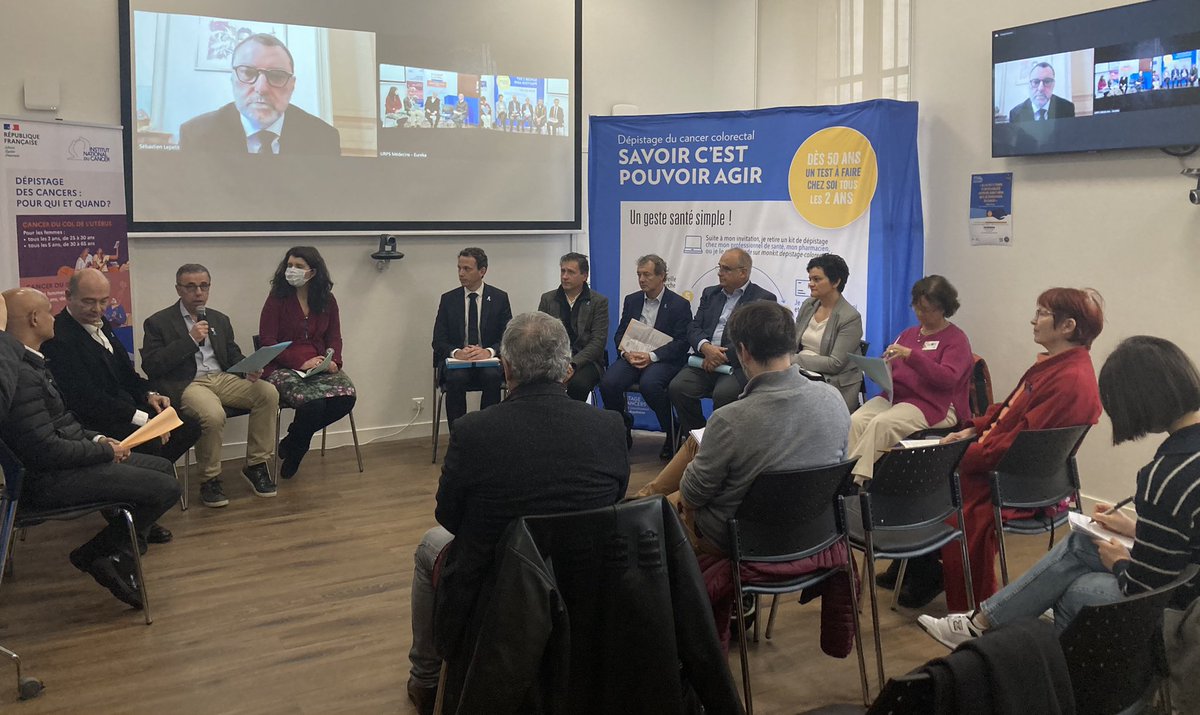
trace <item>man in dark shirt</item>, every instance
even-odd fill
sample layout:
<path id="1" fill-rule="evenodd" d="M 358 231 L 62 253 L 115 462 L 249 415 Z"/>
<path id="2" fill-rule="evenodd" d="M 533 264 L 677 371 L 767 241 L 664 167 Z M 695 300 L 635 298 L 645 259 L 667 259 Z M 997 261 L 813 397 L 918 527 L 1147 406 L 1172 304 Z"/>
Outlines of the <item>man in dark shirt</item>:
<path id="1" fill-rule="evenodd" d="M 427 531 L 416 551 L 412 595 L 413 642 L 408 693 L 420 713 L 432 713 L 442 654 L 458 645 L 492 563 L 493 552 L 508 524 L 516 517 L 591 509 L 614 504 L 625 495 L 629 474 L 622 418 L 617 414 L 568 399 L 564 385 L 572 354 L 566 330 L 559 319 L 540 312 L 517 315 L 504 332 L 500 354 L 510 394 L 500 405 L 461 417 L 452 433 L 437 494 L 436 520 L 442 525 Z M 454 540 L 442 563 L 435 602 L 432 575 L 439 552 Z"/>

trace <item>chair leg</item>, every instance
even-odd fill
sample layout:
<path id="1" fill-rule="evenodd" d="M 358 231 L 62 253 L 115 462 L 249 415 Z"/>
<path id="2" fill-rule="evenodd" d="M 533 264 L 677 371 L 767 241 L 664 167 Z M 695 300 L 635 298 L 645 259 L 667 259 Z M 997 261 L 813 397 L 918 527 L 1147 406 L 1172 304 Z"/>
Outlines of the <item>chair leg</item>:
<path id="1" fill-rule="evenodd" d="M 878 608 L 877 591 L 875 581 L 874 555 L 872 539 L 869 530 L 866 534 L 866 560 L 867 568 L 866 579 L 871 601 L 872 621 L 878 682 L 879 688 L 881 692 L 885 683 Z"/>
<path id="2" fill-rule="evenodd" d="M 322 427 L 320 453 L 321 457 L 324 457 L 326 452 L 326 447 L 327 429 Z"/>
<path id="3" fill-rule="evenodd" d="M 122 508 L 120 512 L 125 518 L 129 534 L 132 553 L 143 603 L 143 612 L 146 625 L 150 625 L 153 621 L 151 611 L 147 585 L 145 581 L 139 549 L 137 535 L 132 516 L 129 510 Z"/>
<path id="4" fill-rule="evenodd" d="M 846 567 L 851 591 L 852 606 L 854 613 L 853 632 L 858 662 L 863 700 L 864 706 L 870 707 L 868 678 L 867 677 L 861 630 L 860 615 L 860 596 L 861 592 L 858 582 L 858 575 L 855 574 L 853 554 L 847 538 L 845 544 L 847 559 Z"/>
<path id="5" fill-rule="evenodd" d="M 356 426 L 352 411 L 348 414 L 350 422 L 353 442 L 355 450 L 359 472 L 362 473 L 364 470 L 363 461 L 359 441 L 357 434 Z"/>
<path id="6" fill-rule="evenodd" d="M 434 401 L 435 411 L 432 427 L 432 463 L 437 464 L 438 446 L 442 407 L 443 403 L 444 391 L 439 390 L 435 387 Z"/>
<path id="7" fill-rule="evenodd" d="M 281 419 L 282 409 L 277 409 L 277 413 L 275 429 L 275 448 L 274 452 L 272 476 L 272 482 L 275 483 L 276 477 L 280 471 L 280 462 L 281 460 L 279 447 L 281 430 Z"/>
<path id="8" fill-rule="evenodd" d="M 758 643 L 760 639 L 761 624 L 762 620 L 760 616 L 761 612 L 761 599 L 759 595 L 755 593 L 754 600 L 754 610 L 755 616 L 753 630 L 753 642 Z"/>
<path id="9" fill-rule="evenodd" d="M 1009 578 L 1006 555 L 1006 548 L 1003 529 L 1002 514 L 999 506 L 994 506 L 993 510 L 994 514 L 994 527 L 996 534 L 998 545 L 998 550 L 1001 569 L 1002 583 L 1006 587 L 1009 583 Z"/>
<path id="10" fill-rule="evenodd" d="M 977 606 L 973 590 L 973 582 L 965 532 L 959 536 L 964 576 L 964 582 L 968 603 L 968 610 L 973 612 Z"/>
<path id="11" fill-rule="evenodd" d="M 770 640 L 776 616 L 776 609 L 779 598 L 778 594 L 774 594 L 772 597 L 769 616 L 765 633 L 765 639 Z"/>
<path id="12" fill-rule="evenodd" d="M 734 608 L 737 618 L 739 651 L 743 685 L 743 699 L 747 715 L 753 715 L 752 695 L 749 671 L 749 662 L 745 635 L 746 631 L 745 616 L 741 605 L 743 597 L 739 570 L 739 565 L 735 562 L 732 566 L 734 573 L 734 583 L 735 587 L 734 596 Z"/>
<path id="13" fill-rule="evenodd" d="M 27 700 L 36 697 L 40 694 L 43 689 L 43 685 L 40 680 L 30 677 L 24 677 L 22 673 L 21 660 L 18 654 L 0 645 L 0 654 L 7 656 L 15 664 L 18 688 L 18 695 L 20 700 Z"/>
<path id="14" fill-rule="evenodd" d="M 906 574 L 908 559 L 901 559 L 897 579 L 892 592 L 891 611 L 898 611 L 899 607 L 898 598 L 901 591 Z"/>
<path id="15" fill-rule="evenodd" d="M 190 472 L 192 461 L 190 447 L 184 456 L 184 468 L 180 503 L 181 511 L 187 511 L 189 507 L 189 496 Z"/>

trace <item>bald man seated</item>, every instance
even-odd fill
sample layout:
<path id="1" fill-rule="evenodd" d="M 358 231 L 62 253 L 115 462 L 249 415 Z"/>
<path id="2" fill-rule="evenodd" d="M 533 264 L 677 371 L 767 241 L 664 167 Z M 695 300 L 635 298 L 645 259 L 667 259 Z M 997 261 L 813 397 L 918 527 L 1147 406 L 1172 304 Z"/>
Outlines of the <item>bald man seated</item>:
<path id="1" fill-rule="evenodd" d="M 15 387 L 7 414 L 0 424 L 0 438 L 27 469 L 21 503 L 40 508 L 65 508 L 103 501 L 115 501 L 129 506 L 137 532 L 144 538 L 151 525 L 171 507 L 181 494 L 170 463 L 159 457 L 132 453 L 111 437 L 84 428 L 66 408 L 46 366 L 46 358 L 40 350 L 43 344 L 54 336 L 55 322 L 49 299 L 39 291 L 25 287 L 2 293 L 9 314 L 6 332 L 23 346 L 23 352 L 15 367 Z M 139 610 L 143 607 L 142 593 L 124 524 L 114 520 L 90 540 L 70 553 L 70 563 L 91 576 L 121 601 Z"/>
<path id="2" fill-rule="evenodd" d="M 67 306 L 55 316 L 54 337 L 44 343 L 41 349 L 66 406 L 84 427 L 119 440 L 127 437 L 151 418 L 172 404 L 170 398 L 150 390 L 150 382 L 136 372 L 129 354 L 118 339 L 103 312 L 112 298 L 109 279 L 99 270 L 89 268 L 75 273 L 70 279 L 66 292 Z M 162 457 L 173 464 L 192 447 L 200 436 L 201 426 L 198 416 L 176 404 L 182 426 L 160 439 L 152 440 L 136 447 L 134 451 Z M 168 530 L 156 524 L 151 526 L 146 539 L 151 543 L 166 543 L 173 537 Z"/>

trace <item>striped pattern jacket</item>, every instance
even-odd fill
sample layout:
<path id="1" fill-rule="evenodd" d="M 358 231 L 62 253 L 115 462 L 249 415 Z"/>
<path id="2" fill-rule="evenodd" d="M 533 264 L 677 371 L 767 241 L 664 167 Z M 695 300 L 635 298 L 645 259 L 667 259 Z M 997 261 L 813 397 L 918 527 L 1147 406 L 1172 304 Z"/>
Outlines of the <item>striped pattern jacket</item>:
<path id="1" fill-rule="evenodd" d="M 1129 561 L 1118 562 L 1114 569 L 1123 592 L 1130 595 L 1160 587 L 1170 582 L 1190 563 L 1200 563 L 1200 425 L 1192 425 L 1175 432 L 1160 446 L 1153 461 L 1138 472 L 1135 503 L 1138 516 L 1134 547 Z M 1172 605 L 1182 608 L 1200 595 L 1200 585 L 1194 581 L 1178 591 Z"/>

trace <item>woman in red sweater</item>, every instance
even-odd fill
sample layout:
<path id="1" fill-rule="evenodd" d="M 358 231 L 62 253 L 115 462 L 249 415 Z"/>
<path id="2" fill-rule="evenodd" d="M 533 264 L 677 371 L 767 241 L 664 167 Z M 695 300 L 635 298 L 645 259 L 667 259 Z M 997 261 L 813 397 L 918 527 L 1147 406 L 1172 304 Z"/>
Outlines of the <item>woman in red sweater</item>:
<path id="1" fill-rule="evenodd" d="M 1001 403 L 992 405 L 982 417 L 975 418 L 969 427 L 946 437 L 944 441 L 979 437 L 964 454 L 959 469 L 964 505 L 965 526 L 976 604 L 996 593 L 995 559 L 998 552 L 988 476 L 1021 431 L 1096 424 L 1102 409 L 1089 347 L 1103 329 L 1103 305 L 1100 295 L 1091 289 L 1051 288 L 1040 294 L 1032 321 L 1034 341 L 1047 350 L 1021 378 L 1015 390 Z M 947 603 L 951 612 L 967 610 L 968 604 L 964 587 L 960 549 L 955 545 L 942 551 Z"/>
<path id="2" fill-rule="evenodd" d="M 342 369 L 342 339 L 337 301 L 330 291 L 333 283 L 324 260 L 315 247 L 297 246 L 289 250 L 271 280 L 272 290 L 265 302 L 260 317 L 259 335 L 262 346 L 291 340 L 291 344 L 264 369 L 264 377 L 278 388 L 281 406 L 295 408 L 295 416 L 286 436 L 278 446 L 281 462 L 280 475 L 287 480 L 295 474 L 316 432 L 339 420 L 351 411 L 356 401 L 355 387 Z M 326 369 L 308 377 L 300 375 L 324 363 L 327 353 L 332 357 Z"/>

